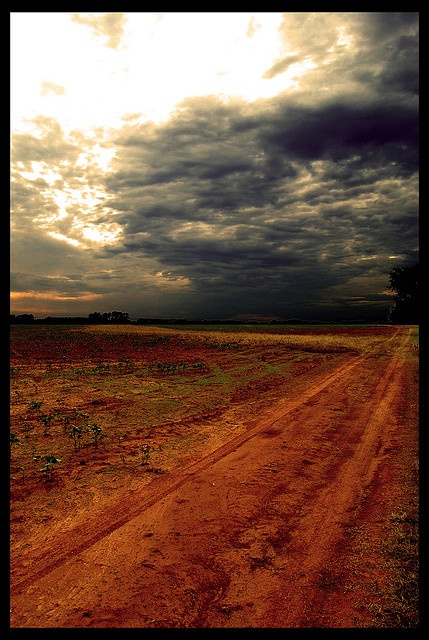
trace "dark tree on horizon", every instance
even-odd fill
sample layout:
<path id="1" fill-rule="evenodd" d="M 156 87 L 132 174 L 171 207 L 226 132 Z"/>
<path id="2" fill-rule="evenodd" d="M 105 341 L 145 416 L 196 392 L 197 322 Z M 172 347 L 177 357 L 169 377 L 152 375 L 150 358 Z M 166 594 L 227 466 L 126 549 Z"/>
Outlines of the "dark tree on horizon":
<path id="1" fill-rule="evenodd" d="M 388 288 L 395 292 L 394 304 L 391 308 L 389 314 L 389 321 L 395 324 L 418 324 L 420 319 L 421 285 L 421 273 L 419 263 L 408 266 L 396 267 L 391 270 L 389 274 L 389 283 Z"/>

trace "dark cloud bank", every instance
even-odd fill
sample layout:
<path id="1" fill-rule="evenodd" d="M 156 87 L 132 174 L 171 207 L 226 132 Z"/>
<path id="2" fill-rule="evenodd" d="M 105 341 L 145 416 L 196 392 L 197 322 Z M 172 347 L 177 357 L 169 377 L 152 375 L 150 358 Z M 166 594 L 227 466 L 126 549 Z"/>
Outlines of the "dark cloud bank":
<path id="1" fill-rule="evenodd" d="M 375 320 L 386 318 L 393 299 L 387 288 L 390 268 L 418 261 L 418 88 L 416 14 L 386 14 L 355 14 L 355 33 L 365 44 L 341 55 L 341 65 L 331 72 L 328 65 L 321 84 L 317 69 L 309 72 L 304 89 L 248 104 L 238 100 L 224 102 L 214 96 L 186 99 L 167 123 L 157 125 L 130 118 L 119 131 L 99 132 L 98 143 L 116 148 L 110 171 L 104 174 L 94 165 L 79 168 L 77 161 L 83 146 L 93 144 L 76 132 L 66 139 L 55 121 L 40 121 L 39 135 L 16 135 L 12 154 L 17 173 L 13 196 L 15 223 L 12 246 L 15 255 L 12 290 L 57 293 L 58 305 L 51 312 L 59 316 L 120 308 L 134 318 L 158 315 L 194 318 L 230 318 L 242 313 L 326 320 L 360 318 Z M 47 162 L 59 174 L 56 189 L 89 184 L 102 186 L 108 198 L 91 212 L 91 224 L 102 225 L 113 221 L 123 229 L 119 241 L 96 247 L 73 246 L 43 234 L 43 217 L 56 210 L 45 181 L 27 180 L 20 174 L 31 161 Z M 85 215 L 77 210 L 58 222 L 58 232 L 70 237 L 77 219 Z M 292 61 L 284 60 L 267 70 L 267 79 L 284 71 Z M 301 36 L 301 53 L 305 57 L 310 46 Z M 75 299 L 65 309 L 64 302 L 68 296 Z"/>

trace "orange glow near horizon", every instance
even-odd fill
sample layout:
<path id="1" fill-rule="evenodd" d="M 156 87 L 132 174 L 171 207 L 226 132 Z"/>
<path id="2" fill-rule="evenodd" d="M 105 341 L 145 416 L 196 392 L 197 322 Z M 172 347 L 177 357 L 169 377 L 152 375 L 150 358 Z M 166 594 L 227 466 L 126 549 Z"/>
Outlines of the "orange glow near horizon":
<path id="1" fill-rule="evenodd" d="M 58 303 L 74 301 L 78 304 L 98 299 L 102 297 L 100 294 L 89 294 L 78 296 L 67 296 L 56 293 L 39 293 L 38 292 L 11 292 L 10 297 L 11 303 L 10 314 L 16 315 L 23 314 L 30 314 L 44 316 L 61 313 L 63 315 L 76 315 L 75 313 L 63 312 L 55 308 Z M 46 306 L 49 304 L 53 305 L 50 307 Z"/>

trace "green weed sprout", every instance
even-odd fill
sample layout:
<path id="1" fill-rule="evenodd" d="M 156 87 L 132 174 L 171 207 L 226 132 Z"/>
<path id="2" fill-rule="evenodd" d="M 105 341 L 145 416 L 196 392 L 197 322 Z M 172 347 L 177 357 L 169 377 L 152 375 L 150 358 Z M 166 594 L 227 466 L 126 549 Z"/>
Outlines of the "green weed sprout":
<path id="1" fill-rule="evenodd" d="M 12 449 L 12 445 L 15 444 L 20 444 L 20 441 L 16 435 L 16 434 L 11 432 L 10 435 L 10 457 L 11 455 Z"/>
<path id="2" fill-rule="evenodd" d="M 93 423 L 88 429 L 92 432 L 94 445 L 98 448 L 98 443 L 101 438 L 104 436 L 102 428 L 96 423 Z"/>
<path id="3" fill-rule="evenodd" d="M 76 425 L 72 425 L 72 426 L 69 432 L 69 436 L 73 439 L 75 451 L 76 451 L 81 448 L 80 447 L 80 441 L 82 437 L 82 428 Z"/>
<path id="4" fill-rule="evenodd" d="M 45 475 L 45 479 L 46 481 L 50 481 L 52 480 L 53 468 L 56 463 L 60 463 L 61 461 L 62 460 L 57 458 L 53 455 L 46 455 L 45 457 L 44 455 L 45 462 L 45 466 L 41 469 L 39 471 L 44 473 Z"/>
<path id="5" fill-rule="evenodd" d="M 52 420 L 54 416 L 51 414 L 43 414 L 40 419 L 41 421 L 44 425 L 44 431 L 43 435 L 45 436 L 49 435 L 49 432 Z"/>
<path id="6" fill-rule="evenodd" d="M 151 451 L 153 451 L 153 447 L 152 449 L 149 444 L 143 444 L 141 448 L 141 464 L 143 465 L 147 465 L 149 464 L 150 456 Z"/>
<path id="7" fill-rule="evenodd" d="M 29 406 L 30 410 L 34 410 L 38 412 L 40 412 L 40 409 L 43 404 L 43 401 L 37 401 L 33 400 L 29 402 Z"/>

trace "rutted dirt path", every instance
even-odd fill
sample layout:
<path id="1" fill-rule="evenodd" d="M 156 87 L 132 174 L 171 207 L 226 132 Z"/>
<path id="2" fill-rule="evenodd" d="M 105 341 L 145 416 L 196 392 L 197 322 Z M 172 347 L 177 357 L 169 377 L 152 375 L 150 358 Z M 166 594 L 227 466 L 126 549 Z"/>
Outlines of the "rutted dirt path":
<path id="1" fill-rule="evenodd" d="M 101 514 L 88 518 L 86 523 L 56 537 L 55 545 L 31 549 L 21 564 L 11 567 L 11 627 L 212 627 L 310 627 L 323 600 L 323 582 L 339 558 L 337 554 L 346 530 L 382 465 L 388 460 L 402 426 L 397 408 L 408 375 L 403 355 L 408 335 L 391 339 L 394 344 L 391 357 L 352 357 L 294 397 L 282 398 L 252 416 L 244 403 L 241 408 L 246 430 L 200 458 L 165 475 L 155 476 L 151 483 L 139 491 L 129 492 Z M 353 612 L 343 608 L 341 614 L 332 608 L 323 626 L 350 626 Z M 389 503 L 388 487 L 380 487 L 381 510 Z"/>

